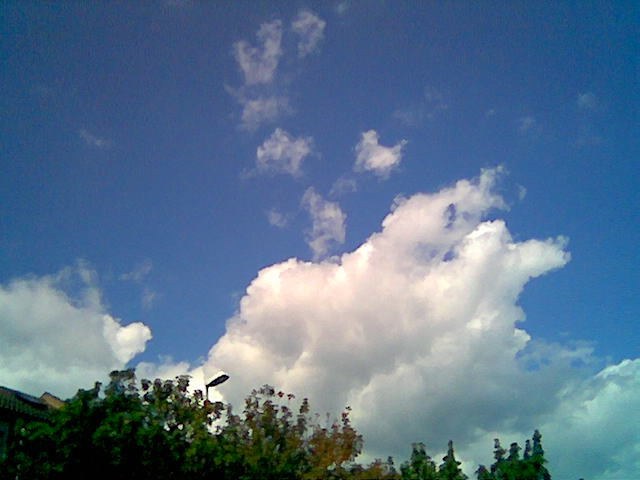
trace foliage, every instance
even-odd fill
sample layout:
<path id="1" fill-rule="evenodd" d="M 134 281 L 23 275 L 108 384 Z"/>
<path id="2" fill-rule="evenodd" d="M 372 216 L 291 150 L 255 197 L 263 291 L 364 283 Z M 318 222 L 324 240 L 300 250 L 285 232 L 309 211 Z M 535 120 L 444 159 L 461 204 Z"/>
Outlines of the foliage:
<path id="1" fill-rule="evenodd" d="M 341 420 L 323 428 L 311 421 L 309 402 L 303 399 L 296 416 L 288 406 L 276 404 L 275 397 L 283 398 L 284 394 L 268 386 L 253 391 L 247 399 L 243 415 L 236 415 L 231 407 L 204 399 L 201 390 L 188 394 L 188 377 L 178 377 L 175 381 L 141 380 L 139 389 L 133 370 L 112 371 L 110 384 L 103 391 L 100 382 L 91 390 L 81 390 L 61 410 L 53 412 L 49 421 L 18 425 L 16 439 L 12 444 L 6 461 L 0 467 L 0 478 L 50 479 L 82 478 L 89 474 L 121 479 L 154 480 L 187 478 L 256 479 L 341 478 L 346 470 L 345 464 L 354 460 L 361 450 L 363 440 L 350 425 L 348 411 L 342 414 Z"/>
<path id="2" fill-rule="evenodd" d="M 468 477 L 463 473 L 459 466 L 462 463 L 456 460 L 452 441 L 448 441 L 448 448 L 447 455 L 443 459 L 443 464 L 440 465 L 438 473 L 438 478 L 442 480 L 467 480 Z"/>
<path id="3" fill-rule="evenodd" d="M 92 390 L 81 390 L 62 409 L 52 412 L 50 423 L 34 422 L 27 425 L 19 425 L 3 471 L 8 478 L 48 479 L 67 478 L 82 478 L 89 473 L 99 471 L 101 475 L 124 479 L 175 478 L 189 471 L 192 460 L 199 461 L 204 440 L 210 437 L 208 426 L 221 415 L 222 405 L 204 401 L 201 391 L 187 395 L 188 377 L 178 377 L 176 381 L 142 381 L 142 395 L 137 387 L 133 370 L 111 372 L 111 379 L 102 396 L 99 381 Z"/>
<path id="4" fill-rule="evenodd" d="M 516 443 L 512 443 L 508 452 L 502 448 L 498 439 L 495 440 L 494 455 L 495 461 L 489 472 L 482 464 L 476 472 L 478 480 L 551 480 L 551 476 L 545 465 L 544 452 L 541 442 L 542 437 L 539 431 L 535 430 L 532 438 L 533 444 L 533 449 L 531 446 L 530 440 L 526 440 L 524 453 L 522 458 L 520 458 L 521 447 Z M 508 457 L 504 457 L 508 453 Z"/>
<path id="5" fill-rule="evenodd" d="M 333 422 L 329 427 L 322 427 L 312 422 L 309 415 L 310 407 L 307 399 L 303 400 L 295 416 L 292 409 L 286 405 L 280 405 L 275 401 L 275 397 L 284 398 L 283 391 L 276 394 L 273 388 L 266 385 L 258 390 L 254 390 L 246 400 L 243 417 L 233 414 L 231 407 L 227 407 L 227 424 L 220 429 L 216 437 L 224 451 L 223 471 L 227 473 L 228 478 L 241 479 L 291 479 L 342 478 L 346 476 L 346 464 L 354 460 L 361 450 L 363 440 L 350 425 L 348 411 L 342 414 L 340 422 Z M 293 395 L 287 395 L 289 400 L 293 400 Z"/>
<path id="6" fill-rule="evenodd" d="M 395 470 L 394 461 L 392 457 L 388 457 L 387 461 L 385 462 L 380 459 L 374 460 L 369 466 L 365 467 L 355 463 L 351 468 L 350 475 L 351 473 L 351 478 L 359 480 L 401 480 L 400 474 Z"/>
<path id="7" fill-rule="evenodd" d="M 425 446 L 422 442 L 412 444 L 412 453 L 409 461 L 404 463 L 401 467 L 402 480 L 435 480 L 437 479 L 435 462 L 427 455 Z"/>
<path id="8" fill-rule="evenodd" d="M 464 474 L 460 468 L 461 462 L 456 460 L 452 441 L 449 440 L 447 453 L 443 458 L 443 462 L 436 470 L 436 464 L 426 452 L 424 443 L 414 443 L 412 446 L 412 451 L 410 460 L 401 466 L 401 480 L 467 480 L 468 477 Z"/>
<path id="9" fill-rule="evenodd" d="M 410 459 L 402 464 L 398 473 L 391 457 L 384 461 L 377 459 L 366 467 L 354 462 L 363 447 L 363 440 L 350 423 L 348 407 L 338 420 L 320 425 L 317 416 L 312 416 L 308 400 L 304 399 L 294 409 L 294 396 L 278 392 L 267 385 L 250 393 L 240 414 L 236 413 L 231 406 L 206 400 L 201 391 L 188 392 L 188 377 L 180 376 L 174 381 L 137 381 L 133 370 L 113 371 L 105 388 L 98 382 L 91 390 L 81 390 L 61 409 L 53 412 L 48 422 L 19 423 L 7 456 L 0 466 L 0 479 L 52 480 L 93 476 L 142 480 L 184 479 L 285 480 L 339 479 L 350 480 L 467 480 L 454 453 L 453 442 L 449 441 L 447 453 L 438 467 L 428 454 L 423 443 L 413 443 Z M 478 480 L 551 480 L 546 468 L 540 433 L 536 430 L 531 441 L 527 440 L 522 457 L 520 447 L 514 442 L 507 453 L 496 438 L 494 452 L 495 463 L 489 469 L 481 465 L 476 472 Z"/>

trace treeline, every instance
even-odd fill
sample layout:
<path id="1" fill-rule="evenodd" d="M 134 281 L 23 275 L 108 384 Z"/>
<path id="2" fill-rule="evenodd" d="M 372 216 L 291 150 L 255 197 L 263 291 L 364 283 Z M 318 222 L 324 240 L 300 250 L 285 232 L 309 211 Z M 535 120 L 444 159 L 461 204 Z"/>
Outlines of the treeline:
<path id="1" fill-rule="evenodd" d="M 88 477 L 145 480 L 183 479 L 274 480 L 335 479 L 354 480 L 376 479 L 397 480 L 466 480 L 450 440 L 446 456 L 439 465 L 429 457 L 423 443 L 413 444 L 410 459 L 396 468 L 393 459 L 377 460 L 366 466 L 354 462 L 363 448 L 363 440 L 350 423 L 348 407 L 339 419 L 322 425 L 310 412 L 309 402 L 305 398 L 295 410 L 289 406 L 293 397 L 268 386 L 255 390 L 247 397 L 242 413 L 236 413 L 231 406 L 206 400 L 201 391 L 187 392 L 188 377 L 182 376 L 173 381 L 136 381 L 134 370 L 112 371 L 109 384 L 103 389 L 99 382 L 90 390 L 80 390 L 62 409 L 52 412 L 48 422 L 34 422 L 18 425 L 5 459 L 0 464 L 0 479 L 50 480 Z M 526 441 L 524 451 L 514 442 L 507 452 L 496 439 L 494 451 L 495 462 L 488 468 L 481 466 L 476 471 L 477 480 L 545 480 L 551 478 L 546 468 L 540 433 L 536 430 L 531 441 Z"/>

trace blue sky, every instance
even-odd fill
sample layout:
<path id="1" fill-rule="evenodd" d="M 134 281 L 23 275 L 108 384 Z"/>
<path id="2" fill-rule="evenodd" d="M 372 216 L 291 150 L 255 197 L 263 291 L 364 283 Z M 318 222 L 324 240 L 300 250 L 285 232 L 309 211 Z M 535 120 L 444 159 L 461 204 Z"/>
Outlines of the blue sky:
<path id="1" fill-rule="evenodd" d="M 432 372 L 449 337 L 438 325 L 457 318 L 429 287 L 411 301 L 424 276 L 441 287 L 440 273 L 483 232 L 500 239 L 504 258 L 476 245 L 486 266 L 475 273 L 460 265 L 459 277 L 476 278 L 454 289 L 455 295 L 479 300 L 460 322 L 468 332 L 484 305 L 511 298 L 494 311 L 509 327 L 481 326 L 493 338 L 516 338 L 522 329 L 529 336 L 508 353 L 510 382 L 529 371 L 559 399 L 553 412 L 515 412 L 506 423 L 490 423 L 487 411 L 478 408 L 478 429 L 462 447 L 471 456 L 491 449 L 481 441 L 495 432 L 520 436 L 535 421 L 561 414 L 569 403 L 590 400 L 613 408 L 592 387 L 615 371 L 630 396 L 626 406 L 639 406 L 638 256 L 637 7 L 633 2 L 234 2 L 173 1 L 148 3 L 7 2 L 1 10 L 0 246 L 0 345 L 19 350 L 22 368 L 13 368 L 6 354 L 0 383 L 24 389 L 68 392 L 90 384 L 102 370 L 141 363 L 150 375 L 189 369 L 197 378 L 221 367 L 235 379 L 221 394 L 233 401 L 265 381 L 319 395 L 319 408 L 333 409 L 345 404 L 364 405 L 380 375 L 402 375 L 402 367 Z M 330 373 L 322 338 L 356 351 L 352 365 L 366 365 L 373 350 L 390 354 L 377 371 L 354 371 L 332 387 L 297 370 L 290 353 L 322 379 Z M 418 439 L 397 434 L 397 445 L 376 440 L 376 431 L 355 411 L 373 452 L 395 453 Z M 634 466 L 617 467 L 613 455 L 585 471 L 598 479 L 639 472 L 637 451 Z M 409 346 L 400 354 L 386 339 L 410 324 L 429 347 Z M 349 269 L 361 246 L 386 254 L 362 256 L 375 285 L 360 283 Z M 330 323 L 334 317 L 363 334 L 356 346 L 336 340 Z M 367 298 L 389 294 L 385 304 L 407 309 L 374 312 L 375 323 L 366 323 Z M 451 202 L 449 226 L 421 227 L 421 220 L 438 217 L 443 199 Z M 322 297 L 344 273 L 347 283 L 320 305 L 304 286 Z M 513 245 L 524 245 L 518 265 L 507 268 Z M 451 424 L 440 433 L 455 439 L 468 433 Z M 274 283 L 268 277 L 286 271 L 297 278 Z M 559 398 L 569 385 L 578 385 L 571 400 Z M 588 416 L 572 430 L 576 437 L 592 419 Z M 620 445 L 629 444 L 628 431 L 619 430 Z M 382 340 L 365 334 L 374 324 Z M 422 273 L 402 275 L 417 265 Z M 388 290 L 375 290 L 395 277 Z"/>

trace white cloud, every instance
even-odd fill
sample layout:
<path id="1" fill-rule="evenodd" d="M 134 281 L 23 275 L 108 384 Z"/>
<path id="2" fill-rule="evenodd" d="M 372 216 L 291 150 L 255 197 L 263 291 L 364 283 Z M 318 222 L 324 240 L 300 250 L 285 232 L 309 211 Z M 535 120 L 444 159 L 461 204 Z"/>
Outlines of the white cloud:
<path id="1" fill-rule="evenodd" d="M 518 121 L 518 128 L 519 132 L 524 133 L 532 130 L 536 125 L 536 119 L 532 116 L 523 116 L 525 117 L 521 117 Z"/>
<path id="2" fill-rule="evenodd" d="M 33 276 L 11 280 L 8 284 L 0 286 L 0 377 L 5 385 L 38 395 L 46 390 L 61 397 L 71 396 L 80 388 L 92 387 L 94 380 L 103 378 L 112 369 L 121 368 L 145 348 L 146 343 L 151 337 L 150 328 L 138 322 L 125 325 L 108 313 L 101 301 L 101 293 L 95 281 L 96 275 L 82 263 L 76 267 L 64 269 L 58 275 L 37 277 Z"/>
<path id="3" fill-rule="evenodd" d="M 518 199 L 519 201 L 523 201 L 525 198 L 527 193 L 527 189 L 523 186 L 521 185 L 517 185 L 517 191 Z"/>
<path id="4" fill-rule="evenodd" d="M 97 136 L 91 133 L 85 129 L 78 130 L 79 135 L 84 141 L 88 146 L 101 149 L 106 149 L 111 148 L 112 142 L 106 139 Z"/>
<path id="5" fill-rule="evenodd" d="M 393 118 L 406 126 L 415 128 L 423 124 L 424 120 L 434 121 L 442 112 L 447 111 L 449 107 L 445 101 L 444 97 L 439 90 L 431 86 L 426 86 L 424 89 L 423 98 L 417 102 L 404 108 L 396 109 L 393 113 Z"/>
<path id="6" fill-rule="evenodd" d="M 257 34 L 259 47 L 250 46 L 244 39 L 233 44 L 234 55 L 244 75 L 245 84 L 238 88 L 226 86 L 226 90 L 234 97 L 242 107 L 240 127 L 246 130 L 254 130 L 264 124 L 269 124 L 282 116 L 292 112 L 287 95 L 274 94 L 271 85 L 274 81 L 280 58 L 283 52 L 281 47 L 282 33 L 282 23 L 279 19 L 274 21 L 262 24 Z"/>
<path id="7" fill-rule="evenodd" d="M 148 286 L 143 284 L 147 276 L 149 275 L 153 268 L 152 262 L 148 259 L 147 259 L 135 266 L 133 270 L 119 276 L 120 280 L 126 281 L 130 281 L 142 286 L 141 303 L 143 310 L 150 310 L 158 297 L 158 293 Z"/>
<path id="8" fill-rule="evenodd" d="M 594 94 L 590 92 L 586 92 L 578 95 L 577 100 L 577 105 L 580 109 L 587 110 L 594 110 L 597 106 L 597 98 Z"/>
<path id="9" fill-rule="evenodd" d="M 149 275 L 153 267 L 152 262 L 148 259 L 147 259 L 135 266 L 135 268 L 130 272 L 120 275 L 120 280 L 131 281 L 138 283 L 142 281 L 145 277 Z"/>
<path id="10" fill-rule="evenodd" d="M 588 478 L 595 480 L 626 479 L 637 478 L 640 471 L 640 453 L 635 423 L 629 420 L 640 404 L 640 360 L 627 359 L 616 365 L 610 365 L 594 375 L 581 379 L 568 379 L 566 372 L 561 376 L 562 387 L 554 389 L 553 401 L 555 406 L 549 413 L 535 417 L 536 426 L 543 434 L 543 445 L 553 478 L 565 479 Z M 466 459 L 477 458 L 476 462 L 487 464 L 492 463 L 490 450 L 495 436 L 500 437 L 503 447 L 516 440 L 521 446 L 531 435 L 531 430 L 508 428 L 502 431 L 490 431 L 464 449 L 458 449 L 459 456 Z M 545 351 L 555 358 L 567 352 L 561 348 L 555 348 L 555 352 Z M 582 352 L 586 359 L 590 358 L 590 353 Z"/>
<path id="11" fill-rule="evenodd" d="M 288 224 L 289 220 L 288 216 L 279 211 L 275 209 L 270 209 L 267 213 L 267 217 L 270 225 L 280 228 L 284 227 Z"/>
<path id="12" fill-rule="evenodd" d="M 309 10 L 301 10 L 298 15 L 293 21 L 291 27 L 293 31 L 300 36 L 298 47 L 298 55 L 302 58 L 319 50 L 319 44 L 323 39 L 326 22 Z"/>
<path id="13" fill-rule="evenodd" d="M 261 25 L 257 33 L 257 45 L 252 45 L 243 39 L 233 44 L 234 56 L 244 76 L 244 85 L 237 88 L 226 87 L 227 91 L 234 96 L 242 108 L 240 127 L 246 130 L 254 130 L 265 124 L 271 123 L 284 115 L 291 114 L 293 110 L 290 105 L 286 85 L 279 84 L 279 88 L 274 87 L 278 67 L 283 54 L 282 43 L 283 30 L 281 21 L 277 19 Z M 325 22 L 308 10 L 302 10 L 292 23 L 292 31 L 300 36 L 298 47 L 299 56 L 303 57 L 318 50 L 318 46 L 323 37 Z"/>
<path id="14" fill-rule="evenodd" d="M 342 176 L 341 175 L 334 183 L 331 188 L 329 195 L 333 197 L 338 197 L 350 193 L 356 192 L 358 187 L 355 179 Z"/>
<path id="15" fill-rule="evenodd" d="M 427 85 L 424 90 L 424 97 L 427 102 L 436 106 L 444 106 L 444 108 L 447 108 L 446 104 L 444 104 L 444 97 L 440 91 L 433 86 Z"/>
<path id="16" fill-rule="evenodd" d="M 343 16 L 349 9 L 349 3 L 347 0 L 343 0 L 337 4 L 335 8 L 336 12 L 339 16 Z"/>
<path id="17" fill-rule="evenodd" d="M 211 350 L 209 362 L 212 368 L 234 369 L 234 365 L 252 364 L 251 371 L 238 371 L 235 384 L 240 394 L 253 384 L 272 380 L 281 388 L 309 394 L 324 408 L 339 408 L 345 405 L 350 391 L 356 386 L 360 391 L 380 373 L 392 372 L 398 362 L 413 362 L 422 355 L 428 354 L 436 338 L 453 329 L 464 328 L 467 316 L 482 299 L 481 292 L 469 289 L 460 299 L 452 295 L 468 285 L 478 290 L 482 283 L 481 275 L 506 254 L 506 229 L 501 222 L 479 223 L 488 208 L 504 206 L 502 200 L 490 192 L 496 173 L 492 171 L 484 174 L 478 182 L 461 181 L 454 187 L 434 195 L 418 195 L 397 201 L 391 214 L 384 220 L 382 232 L 375 233 L 355 251 L 343 255 L 339 263 L 308 263 L 294 259 L 263 269 L 249 287 L 241 302 L 238 315 L 229 322 L 227 332 Z M 511 247 L 510 257 L 513 264 L 523 248 L 534 248 L 559 263 L 565 262 L 564 253 L 554 243 L 534 242 Z M 305 195 L 305 200 L 313 210 L 322 210 L 323 200 L 311 189 Z M 491 316 L 472 315 L 481 336 L 483 322 L 500 321 L 508 325 L 511 318 L 493 320 Z M 493 241 L 494 258 L 482 259 L 482 245 Z M 444 262 L 443 258 L 454 246 L 460 250 L 455 261 Z M 525 282 L 531 269 L 517 274 Z M 500 275 L 491 275 L 495 283 Z"/>
<path id="18" fill-rule="evenodd" d="M 142 293 L 141 299 L 141 303 L 144 310 L 150 310 L 158 299 L 158 293 L 149 287 L 145 286 Z"/>
<path id="19" fill-rule="evenodd" d="M 161 356 L 158 363 L 146 362 L 139 362 L 136 366 L 136 377 L 139 379 L 150 379 L 152 380 L 157 378 L 164 379 L 173 379 L 178 376 L 183 375 L 189 375 L 192 369 L 189 363 L 184 361 L 179 362 L 175 362 L 171 356 Z"/>
<path id="20" fill-rule="evenodd" d="M 242 128 L 249 130 L 254 130 L 264 124 L 271 123 L 283 115 L 290 113 L 292 111 L 287 97 L 270 96 L 268 97 L 260 97 L 252 99 L 239 98 L 239 102 L 243 107 L 241 121 Z"/>
<path id="21" fill-rule="evenodd" d="M 257 168 L 259 172 L 274 173 L 285 173 L 296 177 L 302 175 L 302 162 L 312 151 L 312 137 L 303 137 L 295 138 L 285 131 L 278 127 L 271 136 L 261 145 L 257 149 Z"/>
<path id="22" fill-rule="evenodd" d="M 589 92 L 578 94 L 577 101 L 577 108 L 584 113 L 580 121 L 578 128 L 578 134 L 576 139 L 571 143 L 576 147 L 580 148 L 585 147 L 593 147 L 602 144 L 604 140 L 601 129 L 593 116 L 596 111 L 599 110 L 599 101 L 595 94 Z"/>
<path id="23" fill-rule="evenodd" d="M 314 254 L 314 259 L 318 259 L 326 255 L 333 244 L 338 243 L 344 243 L 345 237 L 346 225 L 345 227 L 346 216 L 340 207 L 338 203 L 326 201 L 310 186 L 305 192 L 302 198 L 302 204 L 308 211 L 312 220 L 312 228 L 307 234 L 307 242 L 311 248 Z"/>
<path id="24" fill-rule="evenodd" d="M 640 444 L 637 425 L 637 413 L 640 408 L 640 359 L 628 360 L 606 367 L 596 375 L 576 385 L 563 394 L 560 406 L 550 419 L 540 427 L 545 433 L 547 439 L 545 447 L 549 459 L 555 467 L 555 478 L 592 478 L 601 480 L 638 478 L 640 471 Z"/>
<path id="25" fill-rule="evenodd" d="M 406 140 L 401 141 L 393 147 L 386 147 L 379 144 L 378 133 L 374 130 L 370 130 L 361 134 L 362 138 L 355 148 L 357 157 L 354 169 L 357 171 L 371 171 L 379 177 L 385 179 L 387 178 L 392 170 L 399 165 L 402 157 L 402 150 L 406 144 Z"/>
<path id="26" fill-rule="evenodd" d="M 228 321 L 226 332 L 211 349 L 203 371 L 228 370 L 234 379 L 226 387 L 225 398 L 238 403 L 250 389 L 268 382 L 283 390 L 311 398 L 316 409 L 337 414 L 346 404 L 353 407 L 355 427 L 365 436 L 367 452 L 380 456 L 394 454 L 399 460 L 408 456 L 411 442 L 425 441 L 433 454 L 451 437 L 468 465 L 491 462 L 491 439 L 498 435 L 505 443 L 529 438 L 534 428 L 541 428 L 552 468 L 587 478 L 593 473 L 603 479 L 618 468 L 612 461 L 638 448 L 632 428 L 638 404 L 639 361 L 610 367 L 594 377 L 589 375 L 594 361 L 589 346 L 558 346 L 535 341 L 520 327 L 526 316 L 516 301 L 528 281 L 565 265 L 569 260 L 565 238 L 514 241 L 503 220 L 486 220 L 488 212 L 507 205 L 493 190 L 501 169 L 485 170 L 476 180 L 463 180 L 434 194 L 419 194 L 396 200 L 380 231 L 371 235 L 362 245 L 333 262 L 310 263 L 293 259 L 264 268 L 250 284 L 235 316 Z M 590 463 L 589 471 L 579 469 L 582 458 L 602 447 L 611 460 Z M 308 204 L 324 205 L 312 189 L 306 195 Z M 588 367 L 574 367 L 582 361 Z"/>
<path id="27" fill-rule="evenodd" d="M 424 107 L 419 104 L 411 105 L 405 108 L 397 109 L 393 112 L 393 118 L 398 121 L 402 124 L 409 127 L 417 127 L 421 125 L 424 121 L 425 115 Z"/>
<path id="28" fill-rule="evenodd" d="M 245 83 L 248 85 L 265 84 L 272 82 L 282 51 L 281 47 L 282 31 L 281 20 L 275 20 L 271 22 L 262 24 L 257 32 L 257 36 L 260 46 L 256 47 L 252 46 L 244 40 L 234 43 L 233 48 L 235 57 L 245 77 Z"/>

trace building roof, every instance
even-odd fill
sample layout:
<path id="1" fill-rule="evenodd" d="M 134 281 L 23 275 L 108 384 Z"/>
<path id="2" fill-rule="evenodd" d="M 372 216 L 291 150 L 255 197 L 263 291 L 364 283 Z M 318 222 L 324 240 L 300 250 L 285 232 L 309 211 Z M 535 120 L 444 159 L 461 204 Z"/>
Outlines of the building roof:
<path id="1" fill-rule="evenodd" d="M 21 415 L 31 417 L 38 419 L 43 419 L 48 417 L 48 413 L 52 406 L 50 401 L 30 395 L 20 391 L 0 386 L 0 411 L 5 410 Z M 47 395 L 61 401 L 50 394 Z"/>
<path id="2" fill-rule="evenodd" d="M 48 392 L 44 392 L 40 397 L 40 400 L 48 405 L 50 409 L 58 409 L 63 407 L 67 403 L 56 396 Z"/>

